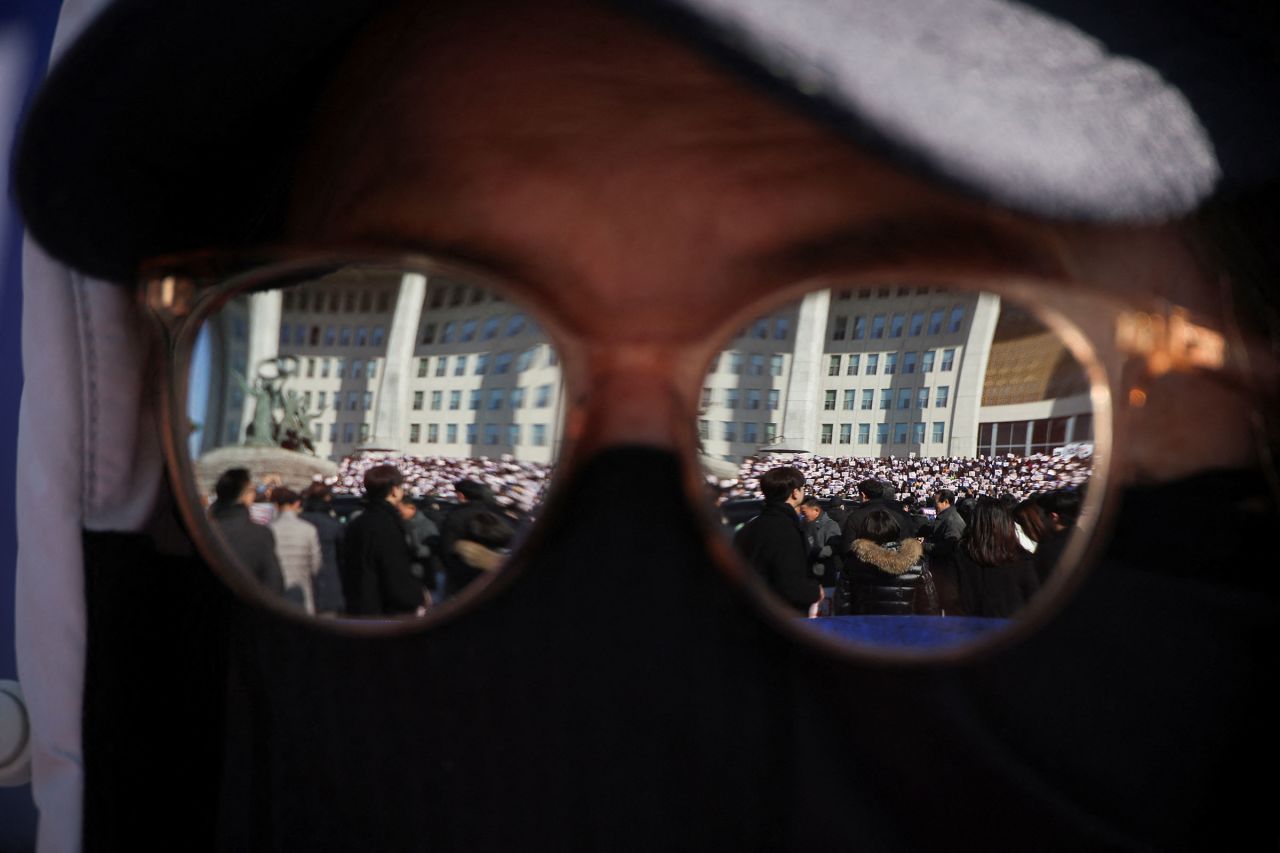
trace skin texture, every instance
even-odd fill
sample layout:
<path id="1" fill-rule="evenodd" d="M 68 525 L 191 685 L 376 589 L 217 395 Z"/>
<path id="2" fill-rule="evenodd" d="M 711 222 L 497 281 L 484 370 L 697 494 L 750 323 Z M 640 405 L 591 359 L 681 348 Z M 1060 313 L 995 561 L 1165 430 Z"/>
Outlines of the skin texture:
<path id="1" fill-rule="evenodd" d="M 473 261 L 514 280 L 513 291 L 547 308 L 543 318 L 563 349 L 574 406 L 568 433 L 596 448 L 630 441 L 675 448 L 695 413 L 704 364 L 761 305 L 799 295 L 795 283 L 823 274 L 848 282 L 935 283 L 1015 279 L 1040 281 L 1036 296 L 1049 306 L 1066 294 L 1148 302 L 1153 294 L 1217 317 L 1221 309 L 1213 279 L 1199 268 L 1180 228 L 1099 229 L 1046 224 L 970 202 L 897 170 L 732 77 L 646 25 L 616 12 L 578 3 L 480 3 L 427 11 L 408 5 L 384 15 L 356 44 L 329 90 L 298 172 L 289 233 L 298 243 L 409 247 Z M 1129 434 L 1143 436 L 1124 454 L 1121 474 L 1132 480 L 1171 480 L 1205 469 L 1251 463 L 1250 402 L 1202 377 L 1171 376 L 1148 385 L 1145 408 L 1122 413 Z M 1111 307 L 1091 309 L 1083 309 L 1099 341 L 1109 340 Z"/>

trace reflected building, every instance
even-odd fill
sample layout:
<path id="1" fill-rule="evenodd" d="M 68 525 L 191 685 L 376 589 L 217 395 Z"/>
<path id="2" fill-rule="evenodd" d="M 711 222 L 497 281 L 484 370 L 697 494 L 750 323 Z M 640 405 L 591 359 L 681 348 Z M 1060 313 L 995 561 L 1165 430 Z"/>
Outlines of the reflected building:
<path id="1" fill-rule="evenodd" d="M 806 452 L 834 456 L 960 456 L 1043 453 L 1068 444 L 1092 442 L 1092 409 L 1083 372 L 1055 335 L 1027 313 L 989 293 L 955 292 L 935 287 L 880 287 L 815 292 L 753 321 L 712 364 L 703 387 L 698 427 L 704 454 L 733 462 L 761 452 Z"/>

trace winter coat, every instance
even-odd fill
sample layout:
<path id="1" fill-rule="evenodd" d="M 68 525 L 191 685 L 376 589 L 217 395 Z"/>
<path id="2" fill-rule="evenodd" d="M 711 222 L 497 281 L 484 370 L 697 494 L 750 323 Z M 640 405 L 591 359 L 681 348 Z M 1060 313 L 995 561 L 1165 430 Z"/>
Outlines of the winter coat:
<path id="1" fill-rule="evenodd" d="M 760 514 L 746 523 L 734 537 L 734 547 L 761 576 L 769 587 L 793 608 L 807 615 L 810 605 L 819 598 L 819 585 L 809 578 L 807 543 L 794 509 L 786 503 L 766 503 Z"/>
<path id="2" fill-rule="evenodd" d="M 853 542 L 838 584 L 835 605 L 837 615 L 936 615 L 940 613 L 937 595 L 931 576 L 928 572 L 922 544 L 914 538 L 880 545 L 864 539 L 858 539 Z"/>
<path id="3" fill-rule="evenodd" d="M 423 588 L 410 573 L 410 556 L 406 531 L 398 510 L 385 500 L 369 501 L 364 512 L 348 524 L 343 551 L 343 589 L 348 612 L 354 615 L 376 615 L 414 612 L 425 603 Z"/>
<path id="4" fill-rule="evenodd" d="M 303 511 L 300 518 L 316 528 L 320 542 L 322 559 L 320 572 L 313 578 L 314 599 L 316 611 L 322 613 L 337 613 L 346 611 L 341 584 L 339 566 L 346 526 L 326 511 Z"/>
<path id="5" fill-rule="evenodd" d="M 281 510 L 270 526 L 275 538 L 277 557 L 284 577 L 285 597 L 301 607 L 309 614 L 316 613 L 313 581 L 321 568 L 323 560 L 319 537 L 315 527 L 288 510 Z"/>
<path id="6" fill-rule="evenodd" d="M 241 562 L 247 571 L 270 591 L 278 595 L 284 595 L 285 587 L 283 574 L 276 555 L 275 538 L 270 528 L 252 521 L 248 508 L 240 504 L 215 504 L 210 508 L 210 515 L 223 535 L 229 548 Z"/>

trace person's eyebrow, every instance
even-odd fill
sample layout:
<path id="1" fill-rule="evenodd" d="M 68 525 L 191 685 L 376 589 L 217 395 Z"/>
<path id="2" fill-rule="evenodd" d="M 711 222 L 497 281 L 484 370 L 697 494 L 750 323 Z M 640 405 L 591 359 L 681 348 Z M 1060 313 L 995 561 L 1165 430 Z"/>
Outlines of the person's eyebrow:
<path id="1" fill-rule="evenodd" d="M 778 281 L 795 281 L 832 272 L 843 272 L 858 276 L 897 272 L 945 275 L 1020 275 L 1059 279 L 1066 278 L 1066 269 L 1058 252 L 1042 237 L 1036 238 L 1032 228 L 1006 229 L 990 222 L 970 218 L 909 216 L 877 219 L 845 228 L 840 228 L 742 259 L 736 263 L 747 275 Z"/>

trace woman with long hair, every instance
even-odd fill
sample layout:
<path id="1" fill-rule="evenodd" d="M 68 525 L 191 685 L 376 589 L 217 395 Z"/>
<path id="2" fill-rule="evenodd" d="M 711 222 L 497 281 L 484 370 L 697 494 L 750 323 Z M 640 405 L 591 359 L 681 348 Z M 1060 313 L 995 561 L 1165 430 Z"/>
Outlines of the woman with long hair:
<path id="1" fill-rule="evenodd" d="M 1039 588 L 1040 584 L 1032 556 L 1020 543 L 1012 516 L 995 498 L 981 497 L 976 501 L 965 537 L 955 552 L 962 608 L 967 615 L 1006 618 L 1012 616 L 1026 604 Z"/>

